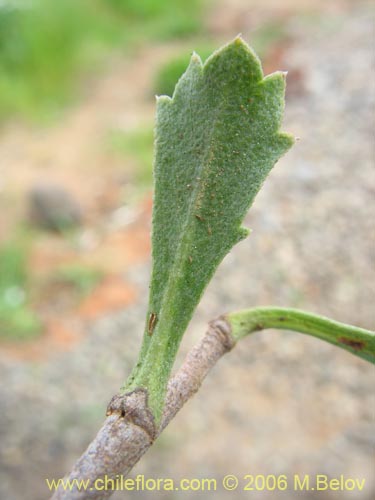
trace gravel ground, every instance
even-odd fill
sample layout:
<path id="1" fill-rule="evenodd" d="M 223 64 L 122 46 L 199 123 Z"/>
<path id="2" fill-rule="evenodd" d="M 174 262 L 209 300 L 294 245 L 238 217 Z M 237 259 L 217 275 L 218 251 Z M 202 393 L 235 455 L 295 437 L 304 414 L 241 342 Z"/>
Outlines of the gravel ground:
<path id="1" fill-rule="evenodd" d="M 254 232 L 225 259 L 205 295 L 183 343 L 181 355 L 200 337 L 208 320 L 223 312 L 253 305 L 275 304 L 305 308 L 347 322 L 371 328 L 374 318 L 373 218 L 370 209 L 375 189 L 373 138 L 374 85 L 371 79 L 373 51 L 373 23 L 368 8 L 356 4 L 349 12 L 335 13 L 311 22 L 289 21 L 289 30 L 294 40 L 281 69 L 302 68 L 302 91 L 288 97 L 284 128 L 302 139 L 277 166 L 266 183 L 246 221 Z M 218 491 L 189 493 L 194 498 L 233 498 L 233 493 L 224 491 L 219 482 L 225 474 L 236 474 L 241 480 L 235 498 L 251 498 L 369 499 L 374 497 L 374 370 L 370 365 L 339 349 L 311 338 L 287 332 L 263 332 L 245 340 L 213 370 L 198 395 L 190 402 L 133 472 L 147 477 L 196 478 L 218 478 Z M 90 440 L 101 422 L 109 398 L 118 388 L 134 361 L 139 343 L 146 304 L 144 298 L 141 303 L 91 325 L 89 334 L 75 350 L 67 353 L 52 353 L 48 361 L 23 363 L 1 357 L 0 476 L 0 498 L 11 500 L 48 498 L 44 478 L 61 477 Z M 363 492 L 331 491 L 296 492 L 290 487 L 286 493 L 242 491 L 246 474 L 285 474 L 291 486 L 294 474 L 326 474 L 331 477 L 366 478 Z M 141 298 L 147 295 L 149 266 L 134 267 L 125 277 L 139 287 Z M 155 492 L 151 493 L 116 493 L 115 498 L 187 499 L 184 493 Z"/>

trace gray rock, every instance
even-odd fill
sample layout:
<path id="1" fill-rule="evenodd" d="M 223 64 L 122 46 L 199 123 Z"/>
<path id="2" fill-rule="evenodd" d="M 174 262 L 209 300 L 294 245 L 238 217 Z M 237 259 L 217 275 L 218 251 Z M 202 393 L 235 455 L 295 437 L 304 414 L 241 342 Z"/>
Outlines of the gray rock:
<path id="1" fill-rule="evenodd" d="M 28 197 L 29 213 L 31 221 L 36 225 L 49 230 L 59 231 L 82 224 L 82 211 L 80 205 L 70 192 L 63 187 L 52 183 L 44 183 L 33 186 L 29 193 Z"/>

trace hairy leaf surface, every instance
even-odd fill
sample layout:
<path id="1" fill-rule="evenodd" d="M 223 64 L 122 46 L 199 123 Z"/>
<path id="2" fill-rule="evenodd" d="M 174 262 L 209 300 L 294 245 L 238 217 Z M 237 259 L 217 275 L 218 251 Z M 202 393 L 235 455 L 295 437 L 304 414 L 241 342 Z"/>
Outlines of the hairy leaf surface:
<path id="1" fill-rule="evenodd" d="M 139 368 L 132 376 L 137 385 L 157 386 L 165 382 L 182 336 L 206 286 L 220 262 L 233 246 L 247 235 L 248 231 L 241 227 L 241 223 L 256 194 L 275 163 L 292 145 L 294 138 L 279 131 L 284 106 L 285 74 L 278 72 L 264 78 L 258 58 L 240 37 L 213 54 L 203 66 L 198 55 L 194 54 L 187 70 L 176 86 L 172 99 L 166 96 L 158 97 L 157 112 L 154 173 L 155 185 L 152 238 L 152 251 L 153 263 L 148 315 Z"/>

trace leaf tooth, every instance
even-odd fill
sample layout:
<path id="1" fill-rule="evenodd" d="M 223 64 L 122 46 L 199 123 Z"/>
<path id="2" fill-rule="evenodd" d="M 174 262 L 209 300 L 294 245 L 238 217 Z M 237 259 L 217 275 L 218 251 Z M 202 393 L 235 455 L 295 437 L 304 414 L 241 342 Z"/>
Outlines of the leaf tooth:
<path id="1" fill-rule="evenodd" d="M 248 237 L 252 231 L 250 229 L 243 227 L 239 227 L 237 234 L 238 238 L 237 242 L 239 242 Z"/>
<path id="2" fill-rule="evenodd" d="M 155 97 L 157 104 L 165 102 L 170 103 L 172 99 L 171 98 L 170 96 L 166 95 L 155 95 Z"/>
<path id="3" fill-rule="evenodd" d="M 190 63 L 191 64 L 196 64 L 200 66 L 203 66 L 201 58 L 197 52 L 193 51 L 191 56 Z"/>
<path id="4" fill-rule="evenodd" d="M 286 82 L 286 78 L 287 72 L 283 71 L 276 71 L 274 72 L 269 74 L 264 77 L 261 83 L 266 86 L 275 86 L 279 87 L 279 90 L 285 90 Z"/>
<path id="5" fill-rule="evenodd" d="M 276 135 L 276 140 L 279 146 L 281 151 L 281 155 L 285 154 L 293 145 L 298 138 L 295 138 L 293 135 L 286 132 L 278 132 Z"/>
<path id="6" fill-rule="evenodd" d="M 193 52 L 188 66 L 186 70 L 180 78 L 176 84 L 172 98 L 172 103 L 181 96 L 182 99 L 185 93 L 189 93 L 189 88 L 196 84 L 199 80 L 202 75 L 203 71 L 203 65 L 202 61 L 200 57 L 197 53 Z"/>

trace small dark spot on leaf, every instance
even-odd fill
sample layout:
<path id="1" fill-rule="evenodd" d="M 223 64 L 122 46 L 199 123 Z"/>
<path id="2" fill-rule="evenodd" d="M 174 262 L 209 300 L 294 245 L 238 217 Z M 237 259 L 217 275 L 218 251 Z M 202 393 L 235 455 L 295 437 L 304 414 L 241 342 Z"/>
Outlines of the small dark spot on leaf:
<path id="1" fill-rule="evenodd" d="M 257 331 L 262 330 L 264 329 L 264 325 L 260 323 L 259 323 L 255 325 L 255 329 L 253 330 Z"/>
<path id="2" fill-rule="evenodd" d="M 341 343 L 354 349 L 355 350 L 362 350 L 366 345 L 364 341 L 358 340 L 354 340 L 349 338 L 343 337 L 341 337 L 337 340 Z"/>
<path id="3" fill-rule="evenodd" d="M 280 320 L 278 321 L 282 321 L 281 322 L 286 320 L 286 318 L 282 316 L 281 315 L 278 319 Z"/>
<path id="4" fill-rule="evenodd" d="M 148 335 L 151 336 L 152 336 L 157 320 L 157 314 L 153 312 L 151 312 L 149 317 L 148 324 Z"/>
<path id="5" fill-rule="evenodd" d="M 204 220 L 203 217 L 199 216 L 201 215 L 195 214 L 195 216 L 199 221 L 203 221 Z"/>

